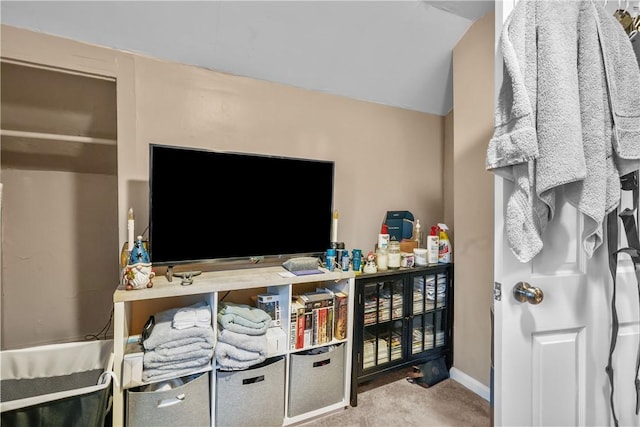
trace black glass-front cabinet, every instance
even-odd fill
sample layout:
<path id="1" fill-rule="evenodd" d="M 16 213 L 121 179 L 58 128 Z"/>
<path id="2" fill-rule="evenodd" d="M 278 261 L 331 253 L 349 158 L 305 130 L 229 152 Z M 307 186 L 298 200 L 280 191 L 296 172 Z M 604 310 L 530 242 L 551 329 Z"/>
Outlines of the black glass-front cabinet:
<path id="1" fill-rule="evenodd" d="M 418 364 L 445 354 L 448 368 L 452 363 L 453 283 L 453 264 L 438 264 L 424 267 L 405 268 L 370 274 L 363 274 L 356 277 L 356 293 L 354 323 L 353 370 L 351 402 L 352 406 L 357 406 L 357 385 L 372 379 L 383 373 Z"/>

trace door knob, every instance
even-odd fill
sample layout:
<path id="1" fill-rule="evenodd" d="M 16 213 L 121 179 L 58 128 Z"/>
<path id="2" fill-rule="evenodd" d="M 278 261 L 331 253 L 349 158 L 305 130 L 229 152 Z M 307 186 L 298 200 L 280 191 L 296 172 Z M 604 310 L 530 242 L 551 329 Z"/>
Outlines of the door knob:
<path id="1" fill-rule="evenodd" d="M 534 305 L 541 303 L 543 301 L 544 295 L 542 291 L 538 288 L 532 286 L 525 282 L 518 282 L 513 289 L 513 294 L 516 300 L 522 303 L 527 302 Z"/>

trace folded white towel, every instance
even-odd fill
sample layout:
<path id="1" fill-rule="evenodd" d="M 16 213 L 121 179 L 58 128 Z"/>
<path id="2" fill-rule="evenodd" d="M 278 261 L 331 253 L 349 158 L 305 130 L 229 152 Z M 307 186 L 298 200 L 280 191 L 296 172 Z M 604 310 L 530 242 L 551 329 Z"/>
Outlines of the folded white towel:
<path id="1" fill-rule="evenodd" d="M 173 328 L 178 329 L 184 329 L 192 327 L 195 327 L 196 321 L 196 315 L 195 310 L 187 309 L 182 309 L 177 311 L 173 318 L 172 324 Z"/>
<path id="2" fill-rule="evenodd" d="M 203 302 L 202 303 L 198 303 L 191 306 L 179 309 L 173 316 L 172 326 L 176 329 L 184 329 L 192 327 L 211 327 L 211 312 L 209 306 Z"/>
<path id="3" fill-rule="evenodd" d="M 211 312 L 208 306 L 204 307 L 198 308 L 196 310 L 196 327 L 211 327 L 211 318 L 212 320 Z"/>

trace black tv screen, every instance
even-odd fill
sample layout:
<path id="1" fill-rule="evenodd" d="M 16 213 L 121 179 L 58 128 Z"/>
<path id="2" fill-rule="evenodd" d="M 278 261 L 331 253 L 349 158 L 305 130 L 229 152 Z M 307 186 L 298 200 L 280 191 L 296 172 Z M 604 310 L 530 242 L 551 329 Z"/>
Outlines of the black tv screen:
<path id="1" fill-rule="evenodd" d="M 173 265 L 198 262 L 246 259 L 255 262 L 263 257 L 285 257 L 321 254 L 330 246 L 334 173 L 334 162 L 241 153 L 221 152 L 190 148 L 150 144 L 150 160 L 149 255 L 154 265 Z"/>

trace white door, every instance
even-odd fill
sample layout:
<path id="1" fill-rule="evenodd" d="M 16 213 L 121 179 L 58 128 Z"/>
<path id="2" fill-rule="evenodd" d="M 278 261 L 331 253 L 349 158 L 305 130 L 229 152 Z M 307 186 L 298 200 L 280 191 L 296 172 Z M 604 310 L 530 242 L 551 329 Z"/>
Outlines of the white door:
<path id="1" fill-rule="evenodd" d="M 501 286 L 500 300 L 494 300 L 494 418 L 496 426 L 582 426 L 586 425 L 603 426 L 613 425 L 609 402 L 609 382 L 605 371 L 608 361 L 611 332 L 611 303 L 612 283 L 609 271 L 606 244 L 600 247 L 591 259 L 587 259 L 580 245 L 582 222 L 576 210 L 570 205 L 560 202 L 556 216 L 543 235 L 544 249 L 533 261 L 524 264 L 517 261 L 508 247 L 503 231 L 503 222 L 507 199 L 512 187 L 511 182 L 495 177 L 495 253 L 494 278 Z M 640 418 L 635 413 L 635 394 L 634 379 L 639 332 L 638 295 L 632 262 L 622 255 L 618 270 L 618 290 L 617 305 L 620 327 L 613 361 L 616 411 L 620 426 L 640 426 Z M 517 282 L 526 282 L 544 293 L 543 301 L 536 305 L 515 300 L 512 291 Z M 502 23 L 514 6 L 512 1 L 496 1 L 496 44 Z M 501 74 L 503 64 L 497 54 L 496 69 Z M 630 195 L 625 194 L 622 203 L 630 207 Z M 496 75 L 496 93 L 502 76 Z M 621 236 L 621 244 L 627 243 Z"/>

